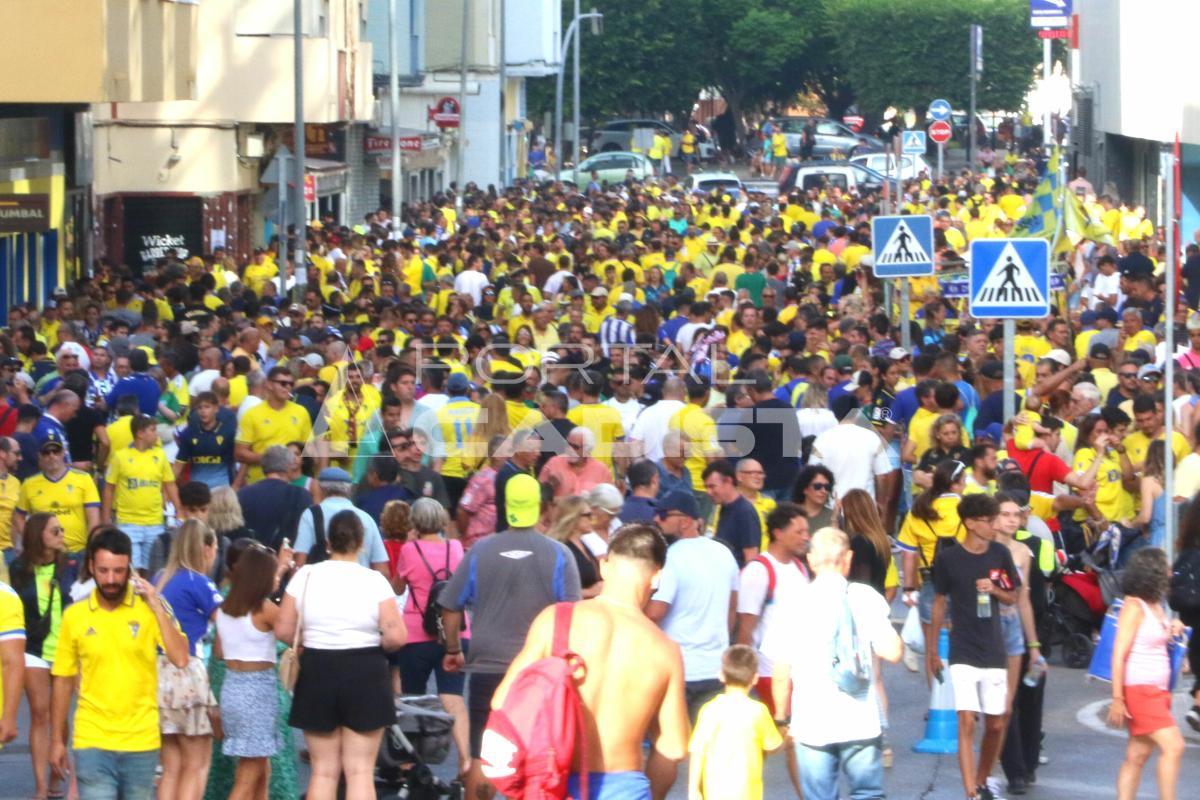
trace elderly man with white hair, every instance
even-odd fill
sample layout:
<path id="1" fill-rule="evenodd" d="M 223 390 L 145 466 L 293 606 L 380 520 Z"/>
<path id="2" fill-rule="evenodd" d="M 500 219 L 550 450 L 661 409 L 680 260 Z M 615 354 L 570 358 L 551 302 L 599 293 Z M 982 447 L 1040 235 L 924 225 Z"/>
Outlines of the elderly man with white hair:
<path id="1" fill-rule="evenodd" d="M 566 438 L 566 451 L 549 459 L 543 467 L 539 475 L 540 482 L 552 486 L 555 497 L 582 495 L 598 485 L 615 483 L 612 470 L 605 462 L 593 456 L 596 440 L 594 433 L 586 427 L 578 426 L 571 430 Z"/>
<path id="2" fill-rule="evenodd" d="M 334 515 L 345 510 L 352 510 L 362 523 L 364 533 L 363 542 L 358 554 L 358 561 L 362 566 L 374 568 L 388 577 L 389 573 L 389 559 L 376 523 L 368 513 L 356 507 L 350 499 L 352 488 L 351 476 L 343 469 L 336 467 L 328 467 L 319 472 L 318 481 L 324 500 L 308 509 L 300 516 L 294 548 L 296 565 L 301 566 L 308 561 L 324 560 L 327 554 L 327 524 Z"/>
<path id="3" fill-rule="evenodd" d="M 1095 384 L 1087 382 L 1082 382 L 1074 385 L 1071 389 L 1069 412 L 1074 424 L 1078 425 L 1083 419 L 1094 413 L 1099 413 L 1101 402 L 1101 392 Z"/>

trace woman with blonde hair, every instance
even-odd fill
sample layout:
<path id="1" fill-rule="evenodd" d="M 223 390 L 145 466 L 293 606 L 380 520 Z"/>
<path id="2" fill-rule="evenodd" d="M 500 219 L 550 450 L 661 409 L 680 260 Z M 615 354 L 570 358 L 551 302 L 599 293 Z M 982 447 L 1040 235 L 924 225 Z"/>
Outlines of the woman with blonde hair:
<path id="1" fill-rule="evenodd" d="M 219 714 L 201 654 L 202 641 L 222 601 L 221 593 L 208 577 L 217 555 L 217 535 L 206 523 L 193 519 L 184 522 L 173 539 L 166 566 L 156 581 L 158 591 L 171 608 L 188 642 L 190 657 L 186 667 L 174 667 L 164 655 L 159 655 L 158 672 L 159 723 L 162 735 L 160 756 L 163 772 L 158 788 L 160 797 L 199 800 L 203 796 L 211 762 L 213 729 L 212 718 Z"/>
<path id="2" fill-rule="evenodd" d="M 255 532 L 246 526 L 241 506 L 236 493 L 232 488 L 226 486 L 213 490 L 208 508 L 208 524 L 219 537 L 227 537 L 230 542 L 243 538 L 256 538 Z"/>
<path id="3" fill-rule="evenodd" d="M 559 499 L 555 506 L 555 521 L 549 532 L 549 536 L 565 545 L 574 557 L 579 572 L 583 599 L 590 598 L 599 594 L 602 584 L 598 559 L 584 542 L 584 537 L 593 531 L 593 509 L 585 498 L 578 496 L 567 496 Z"/>
<path id="4" fill-rule="evenodd" d="M 481 399 L 479 411 L 470 435 L 471 447 L 467 452 L 475 471 L 487 462 L 490 442 L 497 436 L 507 438 L 512 432 L 505 399 L 501 394 L 494 392 Z"/>

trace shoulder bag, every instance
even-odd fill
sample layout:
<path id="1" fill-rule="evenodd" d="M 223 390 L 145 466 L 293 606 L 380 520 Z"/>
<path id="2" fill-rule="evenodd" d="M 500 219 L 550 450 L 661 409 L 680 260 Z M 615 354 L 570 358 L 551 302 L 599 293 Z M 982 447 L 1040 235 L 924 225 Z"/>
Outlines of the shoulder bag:
<path id="1" fill-rule="evenodd" d="M 280 683 L 289 694 L 293 693 L 298 680 L 300 669 L 300 655 L 302 651 L 302 635 L 304 615 L 304 602 L 313 574 L 311 569 L 307 576 L 297 607 L 297 621 L 291 646 L 280 655 L 278 671 Z"/>

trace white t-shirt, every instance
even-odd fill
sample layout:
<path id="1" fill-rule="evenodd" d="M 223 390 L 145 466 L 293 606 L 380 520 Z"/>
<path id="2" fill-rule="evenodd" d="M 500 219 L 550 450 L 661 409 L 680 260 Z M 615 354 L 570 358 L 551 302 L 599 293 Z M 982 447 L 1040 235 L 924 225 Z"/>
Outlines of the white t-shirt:
<path id="1" fill-rule="evenodd" d="M 794 621 L 787 614 L 794 606 L 794 594 L 809 583 L 807 573 L 803 571 L 798 562 L 782 563 L 767 551 L 759 555 L 771 562 L 776 580 L 771 602 L 767 602 L 769 579 L 767 568 L 756 559 L 749 562 L 741 572 L 738 591 L 737 612 L 760 617 L 754 633 L 754 646 L 759 652 L 759 676 L 768 678 L 772 673 L 772 660 L 761 652 L 761 646 L 770 629 L 771 636 L 786 635 L 787 630 L 776 630 L 777 626 L 788 630 Z"/>
<path id="2" fill-rule="evenodd" d="M 612 397 L 602 403 L 616 410 L 621 415 L 623 428 L 627 433 L 632 430 L 640 412 L 645 408 L 634 396 L 623 403 Z"/>
<path id="3" fill-rule="evenodd" d="M 645 458 L 658 463 L 663 457 L 662 442 L 667 432 L 670 420 L 678 411 L 685 407 L 685 402 L 673 399 L 664 399 L 644 408 L 631 426 L 626 427 L 628 439 L 642 442 L 645 450 Z"/>
<path id="4" fill-rule="evenodd" d="M 352 562 L 328 560 L 315 565 L 304 565 L 287 585 L 286 592 L 295 599 L 298 611 L 303 617 L 302 645 L 316 649 L 341 650 L 379 646 L 381 642 L 379 627 L 379 603 L 393 598 L 394 593 L 386 578 L 379 572 Z"/>
<path id="5" fill-rule="evenodd" d="M 189 395 L 194 398 L 201 393 L 211 391 L 213 382 L 217 378 L 221 376 L 219 370 L 213 369 L 205 369 L 195 374 L 191 379 L 189 383 Z"/>
<path id="6" fill-rule="evenodd" d="M 719 678 L 722 655 L 729 645 L 728 618 L 731 594 L 738 589 L 738 568 L 731 551 L 722 543 L 703 537 L 679 539 L 668 548 L 666 563 L 660 577 L 659 587 L 652 599 L 670 604 L 670 609 L 661 623 L 662 630 L 681 647 L 684 662 L 686 681 L 709 680 Z"/>
<path id="7" fill-rule="evenodd" d="M 1091 309 L 1096 309 L 1103 302 L 1101 298 L 1111 295 L 1116 295 L 1117 299 L 1115 308 L 1119 308 L 1124 299 L 1120 289 L 1120 273 L 1115 271 L 1110 275 L 1096 274 L 1093 283 L 1091 302 Z"/>
<path id="8" fill-rule="evenodd" d="M 783 610 L 790 622 L 790 626 L 778 626 L 779 636 L 772 633 L 763 643 L 763 650 L 776 662 L 790 662 L 792 683 L 798 688 L 792 693 L 791 732 L 796 741 L 813 746 L 870 739 L 880 735 L 881 727 L 874 682 L 866 696 L 855 697 L 841 691 L 832 679 L 831 641 L 839 615 L 833 613 L 845 599 L 849 603 L 859 637 L 872 643 L 873 647 L 892 641 L 898 635 L 890 623 L 887 601 L 869 585 L 848 583 L 837 575 L 821 575 L 789 598 L 792 608 Z"/>
<path id="9" fill-rule="evenodd" d="M 474 305 L 478 306 L 481 302 L 483 288 L 488 285 L 489 281 L 486 275 L 476 270 L 466 270 L 458 275 L 455 280 L 455 292 L 462 294 L 468 294 L 472 297 Z"/>
<path id="10" fill-rule="evenodd" d="M 878 434 L 854 424 L 840 424 L 816 436 L 809 463 L 826 465 L 834 473 L 836 494 L 841 497 L 854 488 L 865 490 L 875 498 L 875 477 L 891 472 L 893 468 L 886 444 Z"/>

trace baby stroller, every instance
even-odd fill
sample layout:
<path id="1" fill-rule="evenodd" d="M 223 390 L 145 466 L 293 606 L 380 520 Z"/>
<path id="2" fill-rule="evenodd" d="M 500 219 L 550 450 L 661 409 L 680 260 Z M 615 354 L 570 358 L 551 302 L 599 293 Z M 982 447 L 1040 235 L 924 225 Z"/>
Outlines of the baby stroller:
<path id="1" fill-rule="evenodd" d="M 445 711 L 436 695 L 398 697 L 396 704 L 396 722 L 385 731 L 376 763 L 376 789 L 381 800 L 393 798 L 409 800 L 463 800 L 464 788 L 458 780 L 446 782 L 434 775 L 429 765 L 443 763 L 449 754 L 452 743 L 453 717 Z"/>
<path id="2" fill-rule="evenodd" d="M 1048 605 L 1038 624 L 1038 635 L 1047 656 L 1056 647 L 1062 647 L 1061 660 L 1067 667 L 1079 669 L 1089 666 L 1094 645 L 1094 635 L 1100 630 L 1108 605 L 1119 595 L 1120 578 L 1116 571 L 1109 568 L 1111 549 L 1109 537 L 1102 536 L 1090 550 L 1086 549 L 1066 559 L 1067 565 L 1052 577 L 1048 593 Z"/>

